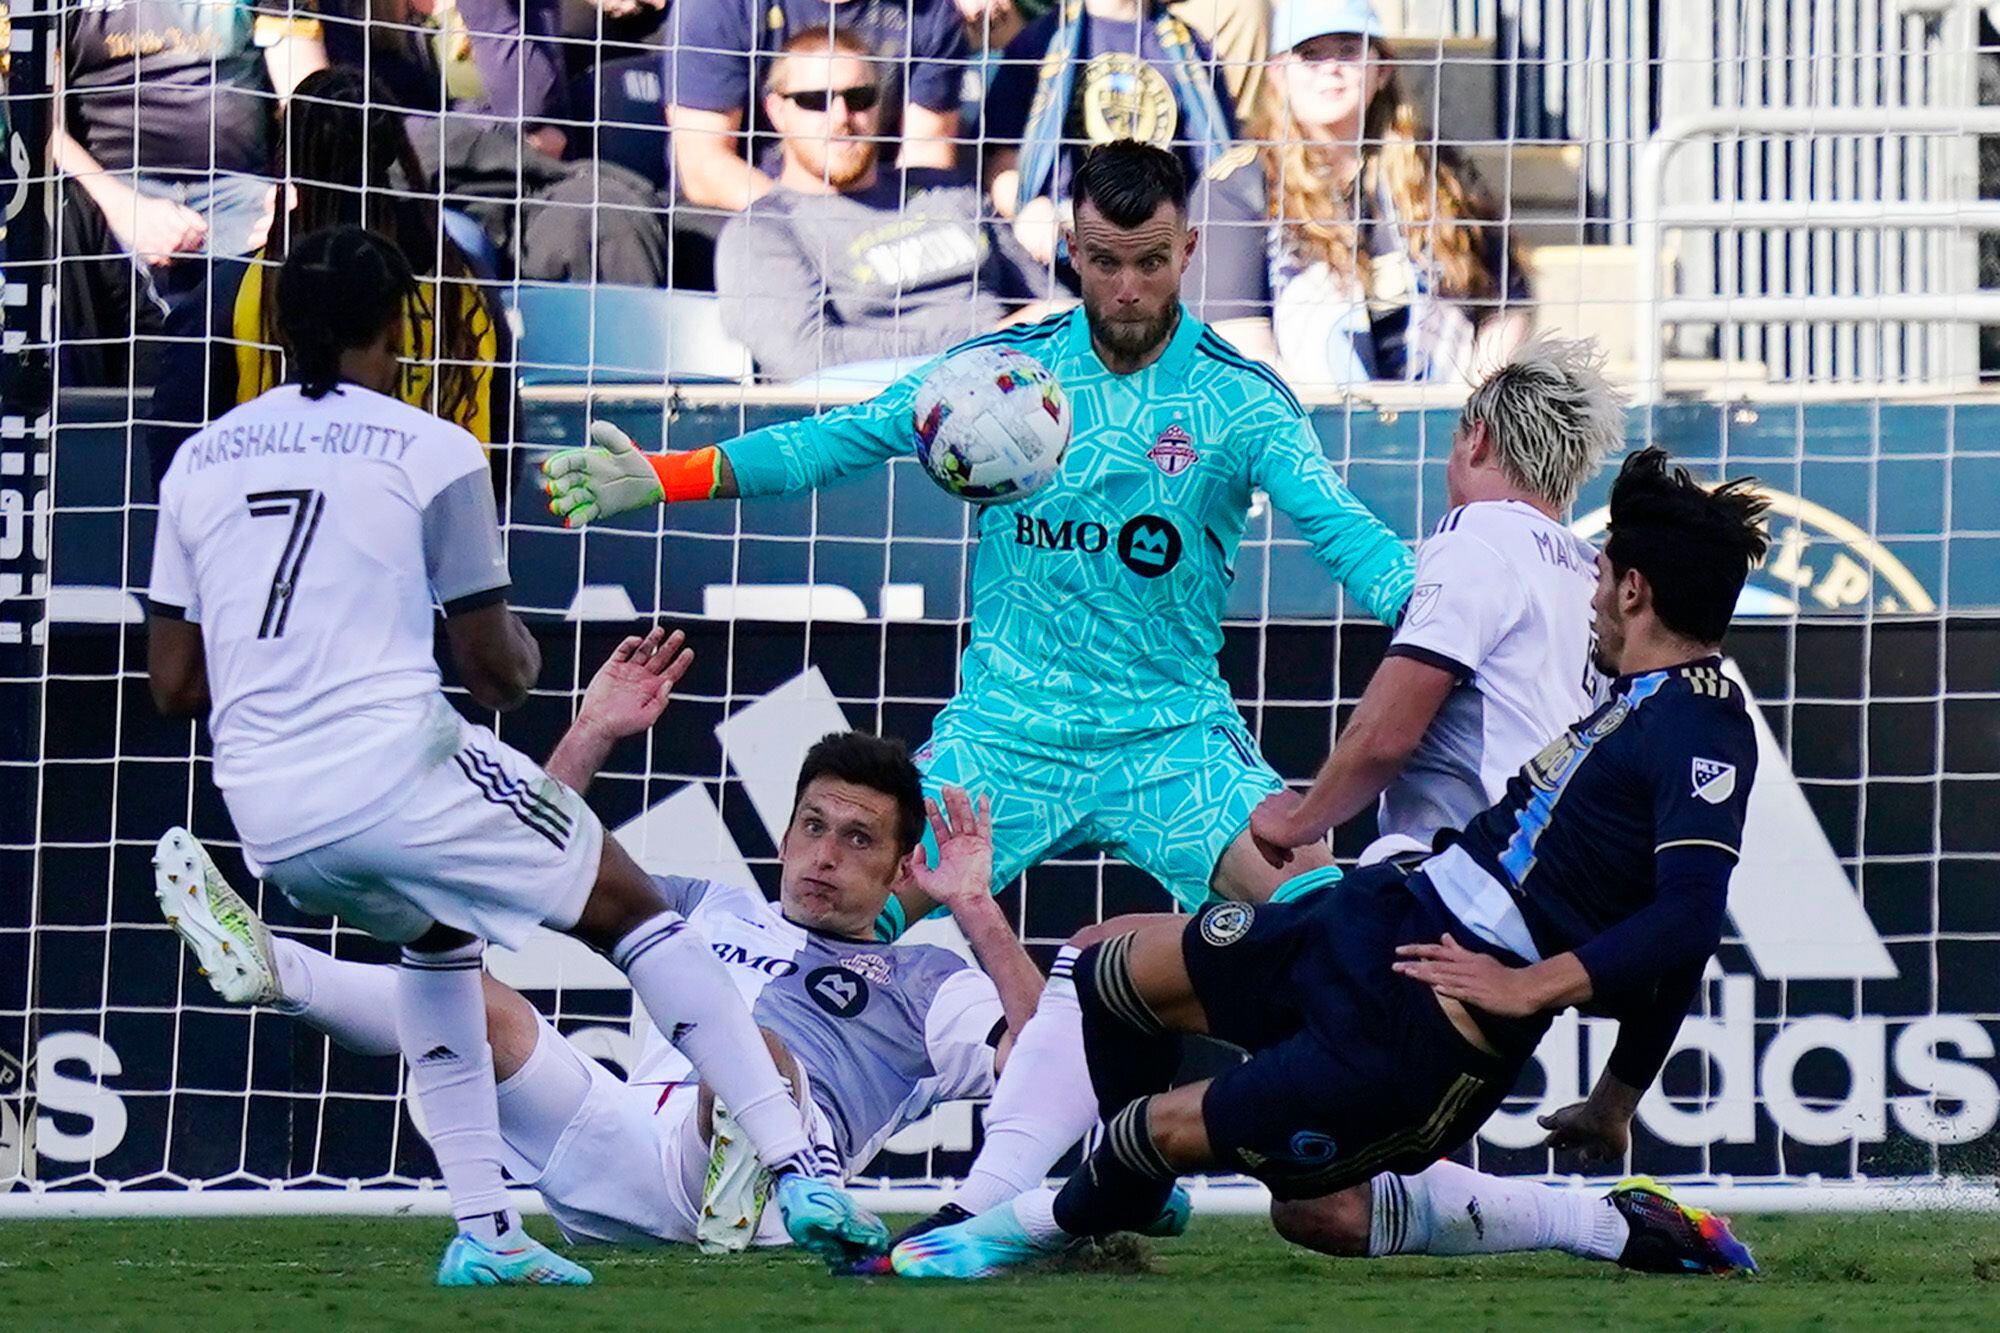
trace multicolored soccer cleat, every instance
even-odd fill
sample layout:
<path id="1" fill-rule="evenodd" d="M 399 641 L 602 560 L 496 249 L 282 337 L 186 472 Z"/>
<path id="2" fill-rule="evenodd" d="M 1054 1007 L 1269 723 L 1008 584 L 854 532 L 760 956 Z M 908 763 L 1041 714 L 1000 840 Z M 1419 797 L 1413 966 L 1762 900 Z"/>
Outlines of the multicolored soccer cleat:
<path id="1" fill-rule="evenodd" d="M 757 1157 L 748 1139 L 722 1102 L 714 1102 L 711 1123 L 712 1149 L 705 1178 L 696 1230 L 697 1244 L 704 1254 L 740 1253 L 753 1245 L 772 1190 L 772 1176 Z"/>
<path id="2" fill-rule="evenodd" d="M 155 895 L 164 916 L 196 956 L 201 973 L 221 998 L 235 1004 L 274 1004 L 282 998 L 269 933 L 253 909 L 229 885 L 198 840 L 186 828 L 174 827 L 159 839 L 154 855 Z"/>
<path id="3" fill-rule="evenodd" d="M 549 1249 L 522 1230 L 514 1229 L 490 1245 L 466 1233 L 458 1234 L 444 1252 L 437 1274 L 437 1286 L 446 1287 L 516 1285 L 584 1286 L 593 1283 L 592 1273 Z"/>
<path id="4" fill-rule="evenodd" d="M 787 1231 L 794 1243 L 838 1269 L 885 1250 L 889 1242 L 889 1229 L 879 1218 L 859 1206 L 846 1191 L 827 1181 L 793 1171 L 778 1177 L 775 1193 Z"/>
<path id="5" fill-rule="evenodd" d="M 935 1229 L 901 1242 L 890 1252 L 894 1271 L 904 1278 L 983 1279 L 1071 1248 L 1075 1241 L 1043 1242 L 1032 1237 L 1016 1218 L 1015 1201 L 1009 1201 L 964 1222 Z"/>
<path id="6" fill-rule="evenodd" d="M 1727 1218 L 1679 1202 L 1666 1186 L 1646 1176 L 1623 1180 L 1607 1195 L 1609 1203 L 1627 1220 L 1631 1235 L 1617 1262 L 1622 1267 L 1636 1271 L 1667 1274 L 1725 1274 L 1742 1271 L 1754 1274 L 1759 1270 L 1748 1248 L 1733 1236 Z"/>
<path id="7" fill-rule="evenodd" d="M 889 1253 L 905 1241 L 938 1229 L 970 1220 L 974 1215 L 956 1203 L 948 1202 L 930 1215 L 912 1224 L 893 1236 L 889 1243 L 888 1251 L 857 1260 L 838 1272 L 845 1276 L 892 1276 L 895 1270 Z"/>

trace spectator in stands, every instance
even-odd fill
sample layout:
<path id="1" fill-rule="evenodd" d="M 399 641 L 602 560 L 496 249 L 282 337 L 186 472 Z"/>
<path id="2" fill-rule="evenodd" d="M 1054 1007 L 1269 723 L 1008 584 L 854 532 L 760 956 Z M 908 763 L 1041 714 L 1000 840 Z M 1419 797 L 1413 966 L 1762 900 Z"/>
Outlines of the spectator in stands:
<path id="1" fill-rule="evenodd" d="M 50 147 L 54 169 L 65 179 L 60 213 L 66 262 L 61 277 L 66 378 L 71 382 L 122 382 L 126 375 L 132 338 L 157 328 L 165 305 L 200 281 L 191 255 L 241 255 L 261 243 L 272 216 L 272 128 L 280 104 L 300 79 L 327 63 L 318 23 L 311 17 L 213 0 L 127 0 L 121 3 L 66 6 L 61 37 L 59 114 Z"/>
<path id="2" fill-rule="evenodd" d="M 452 206 L 476 220 L 491 246 L 515 275 L 536 280 L 592 279 L 628 285 L 658 286 L 667 276 L 667 246 L 656 187 L 621 167 L 587 158 L 563 160 L 568 138 L 554 125 L 534 126 L 535 116 L 555 115 L 568 96 L 545 65 L 551 42 L 438 27 L 435 0 L 321 0 L 329 50 L 336 63 L 365 71 L 388 90 L 390 104 L 404 112 L 422 170 L 414 188 L 445 194 Z M 518 14 L 521 0 L 475 0 Z M 480 23 L 518 22 L 505 15 L 487 14 Z"/>
<path id="3" fill-rule="evenodd" d="M 763 112 L 781 136 L 782 162 L 774 189 L 722 231 L 717 267 L 724 327 L 751 350 L 766 377 L 790 381 L 828 367 L 923 357 L 1003 323 L 1046 312 L 1039 302 L 1009 316 L 1007 306 L 1047 295 L 1047 281 L 1005 230 L 982 223 L 979 191 L 946 171 L 885 166 L 878 139 L 883 85 L 866 44 L 848 28 L 812 27 L 792 36 L 770 68 Z"/>
<path id="4" fill-rule="evenodd" d="M 1183 289 L 1200 315 L 1248 354 L 1277 363 L 1297 383 L 1340 384 L 1369 380 L 1475 379 L 1508 356 L 1531 329 L 1526 274 L 1508 241 L 1500 210 L 1467 169 L 1424 138 L 1415 110 L 1401 92 L 1379 22 L 1365 0 L 1282 0 L 1272 36 L 1280 51 L 1251 124 L 1253 146 L 1237 149 L 1217 163 L 1195 190 L 1190 212 L 1201 237 Z"/>
<path id="5" fill-rule="evenodd" d="M 1235 135 L 1234 103 L 1208 46 L 1158 0 L 1063 0 L 1061 6 L 1031 23 L 1006 49 L 1003 66 L 991 82 L 985 108 L 985 176 L 995 210 L 1012 221 L 1018 239 L 1041 264 L 1053 262 L 1061 221 L 1057 201 L 1066 198 L 1069 176 L 1091 145 L 1128 138 L 1175 150 L 1192 180 L 1226 151 Z"/>
<path id="6" fill-rule="evenodd" d="M 262 393 L 285 377 L 267 280 L 276 274 L 291 239 L 336 225 L 366 225 L 396 243 L 422 281 L 406 322 L 401 398 L 462 426 L 487 444 L 512 440 L 511 345 L 505 320 L 474 279 L 472 263 L 442 230 L 435 202 L 399 185 L 420 167 L 401 118 L 383 88 L 369 86 L 356 71 L 334 66 L 300 83 L 283 122 L 283 151 L 292 206 L 273 226 L 268 244 L 250 258 L 216 265 L 206 301 L 188 306 L 167 326 L 172 342 L 154 393 L 148 444 L 157 481 L 186 437 L 221 413 Z"/>
<path id="7" fill-rule="evenodd" d="M 955 166 L 961 89 L 968 56 L 960 12 L 954 0 L 683 0 L 670 11 L 671 40 L 662 58 L 674 177 L 678 192 L 694 205 L 738 212 L 771 191 L 782 162 L 756 93 L 767 85 L 771 61 L 791 37 L 810 27 L 830 26 L 854 34 L 877 54 L 882 92 L 881 138 L 894 147 L 898 166 L 947 170 Z M 752 134 L 747 158 L 739 145 L 746 125 Z"/>

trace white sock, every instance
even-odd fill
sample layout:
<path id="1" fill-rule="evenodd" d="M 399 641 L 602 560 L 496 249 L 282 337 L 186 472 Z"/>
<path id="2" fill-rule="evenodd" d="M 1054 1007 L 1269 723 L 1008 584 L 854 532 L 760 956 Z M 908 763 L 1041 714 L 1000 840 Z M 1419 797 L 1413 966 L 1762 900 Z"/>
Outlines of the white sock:
<path id="1" fill-rule="evenodd" d="M 1630 1231 L 1627 1223 L 1603 1196 L 1484 1174 L 1444 1160 L 1413 1176 L 1377 1175 L 1371 1183 L 1372 1207 L 1368 1254 L 1375 1256 L 1390 1254 L 1464 1255 L 1554 1249 L 1588 1259 L 1614 1261 L 1623 1250 Z"/>
<path id="2" fill-rule="evenodd" d="M 1017 1036 L 984 1118 L 985 1135 L 981 1151 L 951 1200 L 974 1215 L 1044 1184 L 1057 1160 L 1089 1131 L 1099 1117 L 1083 1045 L 1080 1008 L 1070 971 L 1080 951 L 1066 947 L 1059 952 L 1035 1014 Z"/>
<path id="3" fill-rule="evenodd" d="M 626 935 L 611 951 L 611 961 L 625 973 L 653 1022 L 685 1056 L 747 1134 L 761 1161 L 774 1171 L 789 1167 L 810 1175 L 821 1174 L 800 1111 L 778 1071 L 756 1025 L 720 961 L 678 913 L 663 911 Z"/>
<path id="4" fill-rule="evenodd" d="M 396 977 L 396 1024 L 412 1090 L 422 1110 L 428 1138 L 462 1230 L 486 1242 L 519 1224 L 508 1203 L 500 1161 L 502 1152 L 491 1049 L 487 1041 L 482 978 L 483 942 L 437 953 L 421 953 L 405 948 Z"/>
<path id="5" fill-rule="evenodd" d="M 295 1016 L 323 1032 L 344 1048 L 368 1055 L 393 1056 L 402 1051 L 397 1025 L 398 968 L 343 960 L 289 939 L 273 936 L 273 954 L 283 999 L 274 1008 Z"/>
<path id="6" fill-rule="evenodd" d="M 1054 1219 L 1053 1208 L 1058 1192 L 1054 1187 L 1042 1186 L 1024 1191 L 1013 1199 L 1013 1206 L 1016 1218 L 1029 1238 L 1036 1242 L 1050 1245 L 1068 1242 L 1075 1239 L 1060 1227 Z"/>

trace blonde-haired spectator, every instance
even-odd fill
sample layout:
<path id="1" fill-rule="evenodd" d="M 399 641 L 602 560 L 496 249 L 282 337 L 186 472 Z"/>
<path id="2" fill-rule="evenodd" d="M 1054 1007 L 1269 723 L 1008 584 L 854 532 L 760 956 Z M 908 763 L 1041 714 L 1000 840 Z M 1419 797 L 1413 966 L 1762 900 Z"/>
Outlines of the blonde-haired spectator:
<path id="1" fill-rule="evenodd" d="M 1250 124 L 1250 141 L 1217 163 L 1197 188 L 1189 212 L 1202 237 L 1184 286 L 1191 306 L 1243 351 L 1276 363 L 1300 384 L 1340 384 L 1371 380 L 1473 379 L 1504 360 L 1530 330 L 1526 274 L 1507 240 L 1500 211 L 1472 174 L 1430 140 L 1399 83 L 1380 23 L 1365 0 L 1285 0 L 1275 14 L 1272 46 L 1279 51 Z"/>

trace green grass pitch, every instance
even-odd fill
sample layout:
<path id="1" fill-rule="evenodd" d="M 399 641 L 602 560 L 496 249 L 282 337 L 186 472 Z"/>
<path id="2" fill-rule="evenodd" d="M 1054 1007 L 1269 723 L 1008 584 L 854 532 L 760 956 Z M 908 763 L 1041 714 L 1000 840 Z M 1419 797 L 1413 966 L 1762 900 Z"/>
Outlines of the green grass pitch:
<path id="1" fill-rule="evenodd" d="M 975 1285 L 834 1279 L 800 1256 L 779 1252 L 707 1260 L 688 1250 L 597 1250 L 585 1254 L 598 1278 L 592 1289 L 438 1291 L 429 1279 L 447 1234 L 438 1220 L 306 1219 L 0 1223 L 0 1330 L 191 1329 L 415 1328 L 493 1333 L 514 1329 L 702 1331 L 726 1328 L 916 1330 L 987 1328 L 1134 1330 L 1309 1328 L 1418 1329 L 1434 1333 L 1516 1328 L 1544 1333 L 1599 1327 L 1662 1329 L 1969 1329 L 2000 1324 L 2000 1218 L 1939 1214 L 1742 1219 L 1767 1274 L 1757 1279 L 1657 1279 L 1554 1256 L 1453 1260 L 1332 1261 L 1286 1247 L 1256 1218 L 1200 1218 L 1185 1239 L 1150 1244 L 1145 1271 L 1032 1273 Z"/>

